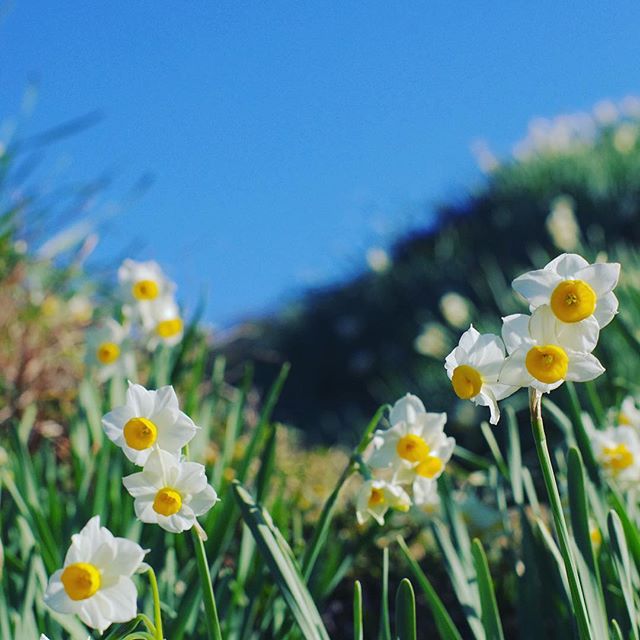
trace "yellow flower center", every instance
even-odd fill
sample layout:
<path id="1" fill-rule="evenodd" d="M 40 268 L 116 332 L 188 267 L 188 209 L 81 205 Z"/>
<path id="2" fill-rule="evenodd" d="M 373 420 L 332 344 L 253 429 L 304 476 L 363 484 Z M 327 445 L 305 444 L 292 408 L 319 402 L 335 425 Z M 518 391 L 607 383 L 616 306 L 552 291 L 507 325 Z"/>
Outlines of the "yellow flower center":
<path id="1" fill-rule="evenodd" d="M 460 365 L 454 369 L 451 381 L 455 392 L 460 399 L 469 399 L 479 394 L 483 383 L 481 375 L 475 368 L 467 365 Z"/>
<path id="2" fill-rule="evenodd" d="M 106 365 L 111 364 L 117 360 L 120 354 L 120 348 L 118 344 L 111 342 L 104 342 L 99 345 L 96 351 L 96 356 L 99 362 Z"/>
<path id="3" fill-rule="evenodd" d="M 165 516 L 170 516 L 178 512 L 182 505 L 182 498 L 179 492 L 169 487 L 164 488 L 159 490 L 154 498 L 153 507 L 155 512 Z"/>
<path id="4" fill-rule="evenodd" d="M 384 491 L 381 488 L 372 488 L 368 502 L 368 507 L 374 507 L 385 503 Z"/>
<path id="5" fill-rule="evenodd" d="M 409 434 L 400 438 L 396 447 L 397 454 L 403 459 L 413 463 L 422 461 L 428 456 L 430 449 L 428 445 L 423 438 L 414 434 Z"/>
<path id="6" fill-rule="evenodd" d="M 443 469 L 443 463 L 441 459 L 435 456 L 429 456 L 417 465 L 415 471 L 420 477 L 433 478 Z"/>
<path id="7" fill-rule="evenodd" d="M 624 443 L 621 443 L 615 446 L 603 448 L 603 454 L 605 457 L 604 465 L 615 473 L 617 473 L 632 465 L 634 461 L 634 456 Z"/>
<path id="8" fill-rule="evenodd" d="M 91 597 L 98 591 L 101 585 L 101 578 L 99 570 L 92 564 L 80 562 L 68 565 L 63 571 L 61 575 L 61 579 L 66 593 L 73 601 L 83 600 Z"/>
<path id="9" fill-rule="evenodd" d="M 160 337 L 165 338 L 169 338 L 173 337 L 177 335 L 182 331 L 183 327 L 183 321 L 179 318 L 175 318 L 168 320 L 160 321 L 156 326 L 156 332 Z"/>
<path id="10" fill-rule="evenodd" d="M 158 284 L 152 280 L 138 280 L 132 287 L 132 295 L 138 300 L 152 300 L 158 297 L 159 291 Z"/>
<path id="11" fill-rule="evenodd" d="M 565 280 L 557 285 L 551 295 L 550 304 L 552 310 L 557 318 L 564 322 L 571 323 L 578 322 L 592 315 L 596 306 L 597 297 L 595 292 L 589 284 L 581 280 Z"/>
<path id="12" fill-rule="evenodd" d="M 567 354 L 562 348 L 556 345 L 546 345 L 544 346 L 536 346 L 530 349 L 526 355 L 525 364 L 528 371 L 533 377 L 542 382 L 549 384 L 557 382 L 566 377 L 569 361 Z"/>
<path id="13" fill-rule="evenodd" d="M 599 547 L 601 545 L 602 541 L 602 535 L 599 529 L 594 527 L 594 528 L 590 530 L 590 538 L 592 543 L 595 547 Z"/>
<path id="14" fill-rule="evenodd" d="M 632 426 L 632 422 L 628 416 L 624 413 L 620 412 L 618 416 L 618 425 L 621 426 Z"/>
<path id="15" fill-rule="evenodd" d="M 155 442 L 157 438 L 157 428 L 155 424 L 147 418 L 141 417 L 134 417 L 127 421 L 124 427 L 123 432 L 125 440 L 128 446 L 136 450 L 143 450 L 152 446 Z"/>

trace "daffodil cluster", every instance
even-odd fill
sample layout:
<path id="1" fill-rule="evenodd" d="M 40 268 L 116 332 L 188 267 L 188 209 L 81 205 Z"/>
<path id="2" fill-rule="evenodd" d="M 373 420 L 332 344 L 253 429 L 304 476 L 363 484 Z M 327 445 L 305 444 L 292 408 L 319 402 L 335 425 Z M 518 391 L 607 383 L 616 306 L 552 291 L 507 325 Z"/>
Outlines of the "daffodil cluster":
<path id="1" fill-rule="evenodd" d="M 458 345 L 445 359 L 445 369 L 457 396 L 490 408 L 490 423 L 497 424 L 500 416 L 498 402 L 523 387 L 531 387 L 539 393 L 547 393 L 557 388 L 566 380 L 580 382 L 592 380 L 604 372 L 604 368 L 592 352 L 597 344 L 600 330 L 612 320 L 618 309 L 618 302 L 613 292 L 619 277 L 620 265 L 616 263 L 589 263 L 578 254 L 562 254 L 541 269 L 525 273 L 514 280 L 512 286 L 530 305 L 530 315 L 514 314 L 503 318 L 502 335 L 481 334 L 471 326 L 462 336 Z"/>
<path id="2" fill-rule="evenodd" d="M 130 462 L 142 467 L 142 471 L 123 478 L 123 484 L 133 498 L 136 516 L 143 522 L 157 524 L 168 532 L 179 533 L 197 525 L 196 517 L 206 513 L 217 501 L 217 493 L 208 483 L 204 466 L 184 459 L 181 451 L 199 429 L 188 416 L 179 409 L 178 399 L 172 386 L 149 391 L 140 385 L 129 383 L 125 404 L 112 410 L 103 417 L 103 428 L 108 438 L 121 448 Z M 45 603 L 59 613 L 76 614 L 85 624 L 102 632 L 112 623 L 129 621 L 137 615 L 137 590 L 131 578 L 134 574 L 150 569 L 142 561 L 147 551 L 128 539 L 114 537 L 108 529 L 101 527 L 99 516 L 94 516 L 79 533 L 74 535 L 62 568 L 51 576 L 45 595 Z"/>
<path id="3" fill-rule="evenodd" d="M 97 377 L 101 382 L 116 376 L 123 378 L 134 377 L 135 372 L 134 345 L 140 342 L 152 351 L 159 345 L 175 346 L 181 341 L 184 333 L 184 326 L 179 307 L 175 299 L 175 283 L 169 280 L 155 261 L 142 262 L 126 259 L 118 269 L 119 293 L 123 322 L 121 323 L 112 318 L 105 319 L 87 331 L 87 362 L 96 372 Z"/>
<path id="4" fill-rule="evenodd" d="M 375 431 L 372 447 L 366 461 L 367 465 L 374 472 L 374 476 L 364 482 L 358 495 L 356 507 L 357 520 L 361 524 L 372 518 L 380 524 L 384 524 L 384 516 L 390 508 L 401 511 L 408 511 L 412 504 L 428 513 L 439 505 L 437 489 L 437 479 L 443 472 L 453 452 L 456 440 L 445 435 L 444 430 L 447 418 L 445 413 L 427 413 L 421 400 L 414 395 L 408 394 L 395 403 L 390 412 L 388 429 Z"/>
<path id="5" fill-rule="evenodd" d="M 204 465 L 187 461 L 182 454 L 182 450 L 195 435 L 198 428 L 188 416 L 179 409 L 177 396 L 172 386 L 164 386 L 157 390 L 147 390 L 143 386 L 129 382 L 125 405 L 113 409 L 102 418 L 103 428 L 108 438 L 122 449 L 127 458 L 143 470 L 123 478 L 123 484 L 133 498 L 136 516 L 143 522 L 157 524 L 168 532 L 178 533 L 192 528 L 196 523 L 196 518 L 205 513 L 217 502 L 217 493 L 208 483 Z"/>

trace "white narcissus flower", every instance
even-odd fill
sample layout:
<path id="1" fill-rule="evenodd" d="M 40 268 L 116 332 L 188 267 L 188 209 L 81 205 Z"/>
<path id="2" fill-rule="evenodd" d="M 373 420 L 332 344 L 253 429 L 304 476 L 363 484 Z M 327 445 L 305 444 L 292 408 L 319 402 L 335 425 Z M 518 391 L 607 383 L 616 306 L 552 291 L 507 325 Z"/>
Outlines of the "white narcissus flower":
<path id="1" fill-rule="evenodd" d="M 405 512 L 408 511 L 411 505 L 411 499 L 404 489 L 398 485 L 379 479 L 373 479 L 365 482 L 362 486 L 358 494 L 356 502 L 356 515 L 358 523 L 362 525 L 371 517 L 380 525 L 384 525 L 384 517 L 389 508 Z"/>
<path id="2" fill-rule="evenodd" d="M 532 387 L 542 393 L 547 393 L 561 385 L 566 380 L 581 382 L 592 380 L 604 372 L 604 367 L 590 352 L 595 346 L 597 338 L 589 340 L 585 345 L 586 351 L 576 351 L 571 337 L 567 340 L 549 307 L 545 305 L 537 308 L 530 317 L 523 314 L 516 314 L 503 318 L 503 339 L 509 354 L 505 362 L 499 377 L 501 383 L 521 387 Z"/>
<path id="3" fill-rule="evenodd" d="M 476 405 L 486 406 L 490 407 L 490 422 L 494 425 L 498 423 L 500 415 L 497 401 L 505 398 L 516 391 L 517 387 L 501 384 L 497 381 L 506 356 L 503 342 L 498 336 L 491 334 L 481 334 L 472 326 L 462 335 L 458 345 L 445 359 L 445 368 L 454 390 L 458 398 L 471 400 Z"/>
<path id="4" fill-rule="evenodd" d="M 428 478 L 437 478 L 443 471 L 452 454 L 455 444 L 454 438 L 448 437 L 443 432 L 446 421 L 446 413 L 428 413 L 418 397 L 408 394 L 395 403 L 390 413 L 391 429 L 375 431 L 373 442 L 373 451 L 368 461 L 369 465 L 377 469 L 390 469 L 394 474 L 394 480 L 401 483 L 410 483 L 416 475 Z"/>
<path id="5" fill-rule="evenodd" d="M 575 325 L 587 322 L 597 322 L 599 328 L 603 328 L 612 320 L 618 309 L 618 300 L 612 292 L 618 281 L 620 270 L 620 263 L 600 263 L 590 264 L 579 255 L 565 253 L 552 260 L 542 269 L 531 271 L 520 276 L 513 281 L 512 287 L 527 300 L 533 310 L 542 305 L 549 305 L 555 317 L 561 322 Z"/>
<path id="6" fill-rule="evenodd" d="M 102 382 L 119 375 L 124 378 L 133 377 L 135 373 L 135 362 L 134 355 L 128 340 L 128 330 L 112 318 L 108 318 L 97 325 L 87 330 L 86 341 L 87 345 L 86 362 L 95 369 L 98 380 Z"/>
<path id="7" fill-rule="evenodd" d="M 176 285 L 167 278 L 158 263 L 154 261 L 138 262 L 131 259 L 125 259 L 118 270 L 118 279 L 127 313 L 135 313 L 140 306 L 144 307 L 150 302 L 165 296 L 172 296 Z"/>
<path id="8" fill-rule="evenodd" d="M 107 528 L 101 527 L 99 516 L 94 516 L 79 533 L 72 536 L 72 542 L 66 555 L 62 569 L 57 571 L 51 576 L 43 600 L 51 609 L 64 614 L 77 614 L 85 624 L 102 632 L 111 624 L 127 622 L 137 615 L 137 590 L 131 578 L 143 565 L 143 559 L 147 551 L 132 541 L 114 536 Z"/>
<path id="9" fill-rule="evenodd" d="M 202 515 L 211 509 L 218 500 L 216 492 L 208 483 L 204 466 L 198 463 L 182 461 L 165 451 L 157 449 L 149 455 L 142 472 L 135 473 L 123 478 L 123 483 L 128 492 L 134 497 L 134 507 L 136 515 L 142 522 L 157 524 L 165 530 L 175 533 L 190 529 L 196 522 L 196 517 Z"/>
<path id="10" fill-rule="evenodd" d="M 165 296 L 151 302 L 141 314 L 141 319 L 148 338 L 147 347 L 152 350 L 162 343 L 168 346 L 173 346 L 177 344 L 182 340 L 184 333 L 184 323 L 181 316 L 179 307 L 172 297 Z"/>
<path id="11" fill-rule="evenodd" d="M 640 480 L 640 436 L 633 430 L 624 425 L 623 427 L 610 427 L 601 431 L 596 430 L 592 434 L 592 445 L 596 459 L 600 464 L 606 476 L 614 480 L 623 488 L 637 487 Z"/>
<path id="12" fill-rule="evenodd" d="M 179 409 L 177 396 L 172 386 L 164 386 L 157 390 L 147 390 L 143 386 L 129 382 L 125 405 L 112 410 L 103 417 L 102 422 L 107 437 L 123 450 L 126 456 L 137 465 L 143 466 L 152 450 L 160 448 L 178 457 L 183 446 L 193 438 L 198 428 L 188 416 Z"/>

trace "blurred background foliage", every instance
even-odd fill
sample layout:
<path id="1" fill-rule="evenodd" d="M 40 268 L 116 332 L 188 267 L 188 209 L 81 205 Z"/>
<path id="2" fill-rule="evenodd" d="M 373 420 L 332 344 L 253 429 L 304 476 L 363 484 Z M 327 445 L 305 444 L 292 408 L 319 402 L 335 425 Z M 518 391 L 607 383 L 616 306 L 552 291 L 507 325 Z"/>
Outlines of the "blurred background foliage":
<path id="1" fill-rule="evenodd" d="M 526 137 L 514 146 L 514 156 L 498 161 L 484 144 L 475 151 L 486 176 L 475 189 L 433 211 L 425 210 L 425 227 L 397 239 L 388 250 L 372 249 L 368 255 L 370 270 L 349 281 L 310 291 L 274 316 L 247 322 L 214 350 L 227 356 L 231 366 L 249 359 L 256 364 L 257 379 L 264 387 L 284 360 L 291 363 L 294 374 L 283 393 L 276 415 L 302 429 L 311 441 L 353 442 L 354 425 L 360 425 L 377 405 L 410 391 L 422 397 L 429 410 L 447 410 L 457 426 L 454 436 L 475 428 L 483 412 L 464 402 L 457 402 L 444 371 L 443 359 L 472 320 L 481 332 L 500 332 L 499 316 L 526 310 L 513 296 L 509 285 L 513 277 L 534 266 L 539 267 L 562 251 L 576 251 L 592 261 L 604 253 L 611 260 L 624 259 L 623 285 L 637 285 L 637 245 L 640 238 L 640 102 L 630 97 L 619 103 L 601 102 L 592 114 L 562 115 L 553 120 L 533 120 Z M 609 353 L 619 331 L 606 332 L 599 350 Z"/>

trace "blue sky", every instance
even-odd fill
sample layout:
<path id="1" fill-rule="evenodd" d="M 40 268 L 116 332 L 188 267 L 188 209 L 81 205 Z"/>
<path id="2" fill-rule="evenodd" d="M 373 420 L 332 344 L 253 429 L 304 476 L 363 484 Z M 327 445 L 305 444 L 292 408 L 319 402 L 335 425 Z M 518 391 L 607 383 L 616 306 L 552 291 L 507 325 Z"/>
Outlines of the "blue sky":
<path id="1" fill-rule="evenodd" d="M 117 198 L 142 175 L 152 174 L 155 182 L 147 193 L 104 227 L 95 259 L 109 264 L 127 248 L 133 258 L 159 260 L 178 283 L 182 302 L 193 308 L 200 291 L 207 290 L 207 318 L 223 326 L 246 315 L 270 309 L 311 283 L 331 282 L 363 268 L 366 247 L 387 244 L 394 233 L 428 220 L 429 206 L 445 199 L 460 198 L 481 179 L 469 149 L 473 139 L 486 138 L 497 151 L 505 152 L 522 136 L 531 117 L 588 109 L 600 99 L 640 93 L 640 4 L 633 2 L 556 3 L 391 2 L 121 2 L 48 3 L 23 0 L 7 11 L 0 26 L 0 118 L 17 113 L 28 78 L 39 77 L 39 100 L 22 131 L 28 135 L 98 108 L 105 115 L 100 124 L 52 149 L 48 161 L 62 179 L 88 179 L 109 171 L 117 177 L 107 196 Z"/>

